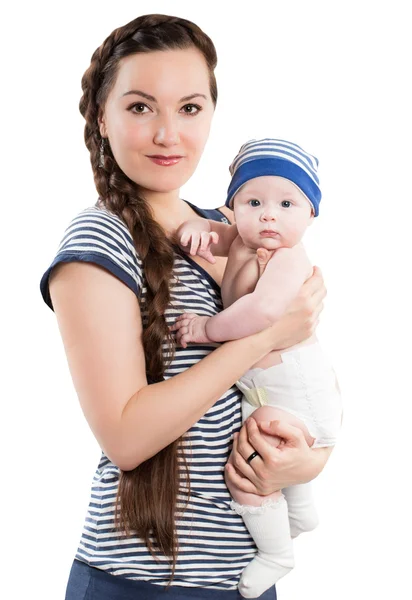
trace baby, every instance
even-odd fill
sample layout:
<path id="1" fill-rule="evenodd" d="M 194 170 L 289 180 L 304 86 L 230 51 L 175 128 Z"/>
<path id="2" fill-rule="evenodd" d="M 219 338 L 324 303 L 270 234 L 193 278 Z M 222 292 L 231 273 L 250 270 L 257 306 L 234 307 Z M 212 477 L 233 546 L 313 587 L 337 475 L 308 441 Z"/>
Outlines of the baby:
<path id="1" fill-rule="evenodd" d="M 177 231 L 179 244 L 185 251 L 214 262 L 214 255 L 228 257 L 221 288 L 224 310 L 212 317 L 184 313 L 179 317 L 173 327 L 178 342 L 184 347 L 189 343 L 221 342 L 248 336 L 273 324 L 297 295 L 303 283 L 312 273 L 312 267 L 301 241 L 307 227 L 318 214 L 321 195 L 317 173 L 318 160 L 293 143 L 276 139 L 251 140 L 243 145 L 230 167 L 232 177 L 225 205 L 234 210 L 236 224 L 230 225 L 204 219 L 194 219 L 183 224 Z M 341 422 L 341 399 L 334 371 L 321 349 L 316 337 L 312 336 L 302 343 L 282 351 L 273 351 L 252 367 L 236 384 L 243 393 L 242 416 L 244 422 L 252 413 L 256 421 L 282 420 L 302 429 L 309 446 L 315 447 L 334 446 Z M 238 589 L 245 598 L 257 598 L 294 567 L 292 538 L 317 526 L 317 518 L 309 484 L 295 485 L 266 497 L 243 492 L 226 479 L 233 500 L 230 507 L 241 515 L 257 546 L 257 555 L 242 573 Z M 260 279 L 256 251 L 261 247 L 272 254 Z M 280 438 L 265 436 L 274 445 L 281 443 Z M 246 461 L 262 460 L 256 451 Z"/>

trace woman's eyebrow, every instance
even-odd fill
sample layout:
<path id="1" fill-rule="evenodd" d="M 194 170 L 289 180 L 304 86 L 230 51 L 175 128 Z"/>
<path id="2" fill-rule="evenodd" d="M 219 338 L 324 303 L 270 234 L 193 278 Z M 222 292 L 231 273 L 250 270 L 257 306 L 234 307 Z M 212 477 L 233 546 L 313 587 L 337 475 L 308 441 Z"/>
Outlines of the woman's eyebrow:
<path id="1" fill-rule="evenodd" d="M 158 103 L 155 97 L 144 92 L 140 90 L 131 90 L 123 94 L 123 96 L 132 95 L 139 95 L 144 98 L 150 101 Z M 207 96 L 203 94 L 199 93 L 195 93 L 188 96 L 185 96 L 180 99 L 179 102 L 189 101 L 195 98 L 196 97 L 202 97 L 206 99 L 207 99 Z"/>
<path id="2" fill-rule="evenodd" d="M 180 102 L 189 101 L 197 97 L 202 97 L 207 100 L 207 96 L 203 94 L 199 93 L 195 93 L 188 96 L 183 97 L 178 101 Z"/>

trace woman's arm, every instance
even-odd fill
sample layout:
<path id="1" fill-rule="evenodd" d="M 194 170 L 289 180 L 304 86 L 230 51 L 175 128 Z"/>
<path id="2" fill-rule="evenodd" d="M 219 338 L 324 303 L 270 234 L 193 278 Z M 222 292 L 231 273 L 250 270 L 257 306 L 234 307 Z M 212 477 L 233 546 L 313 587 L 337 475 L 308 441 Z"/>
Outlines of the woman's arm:
<path id="1" fill-rule="evenodd" d="M 99 444 L 111 460 L 124 470 L 132 469 L 178 438 L 203 416 L 207 411 L 234 383 L 248 368 L 272 350 L 291 346 L 309 337 L 313 333 L 325 293 L 322 277 L 318 271 L 303 287 L 299 298 L 276 324 L 253 336 L 224 344 L 192 367 L 168 380 L 148 385 L 145 374 L 145 362 L 142 341 L 142 326 L 139 305 L 133 292 L 113 275 L 93 263 L 61 263 L 53 270 L 50 281 L 50 292 L 74 385 L 87 420 Z"/>

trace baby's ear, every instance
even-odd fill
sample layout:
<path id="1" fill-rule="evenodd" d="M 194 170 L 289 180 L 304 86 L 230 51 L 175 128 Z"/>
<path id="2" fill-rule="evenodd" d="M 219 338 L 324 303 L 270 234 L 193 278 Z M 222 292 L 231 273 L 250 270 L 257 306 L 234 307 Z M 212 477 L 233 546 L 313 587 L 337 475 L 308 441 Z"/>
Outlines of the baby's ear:
<path id="1" fill-rule="evenodd" d="M 313 209 L 312 209 L 308 224 L 308 226 L 312 225 L 313 221 L 314 221 L 315 215 Z"/>

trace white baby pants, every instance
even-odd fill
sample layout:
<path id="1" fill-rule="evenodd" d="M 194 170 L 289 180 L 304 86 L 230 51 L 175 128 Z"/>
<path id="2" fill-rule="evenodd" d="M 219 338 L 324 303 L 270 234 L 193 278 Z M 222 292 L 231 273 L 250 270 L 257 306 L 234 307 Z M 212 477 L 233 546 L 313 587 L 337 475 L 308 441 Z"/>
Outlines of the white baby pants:
<path id="1" fill-rule="evenodd" d="M 242 405 L 242 414 L 243 422 L 260 406 L 269 405 L 288 412 L 302 420 L 311 435 L 315 440 L 312 447 L 324 447 L 334 445 L 341 425 L 342 407 L 340 392 L 335 372 L 321 349 L 320 344 L 316 342 L 281 354 L 282 362 L 266 369 L 254 368 L 245 373 L 236 384 L 243 394 Z M 318 522 L 310 485 L 306 483 L 282 489 L 283 497 L 278 503 L 263 502 L 262 508 L 242 506 L 235 502 L 231 503 L 232 508 L 242 516 L 258 548 L 258 556 L 268 556 L 277 569 L 276 580 L 293 566 L 292 539 L 302 532 L 313 530 Z M 271 552 L 264 533 L 269 530 L 274 532 L 273 552 Z M 268 517 L 271 523 L 268 528 Z"/>

